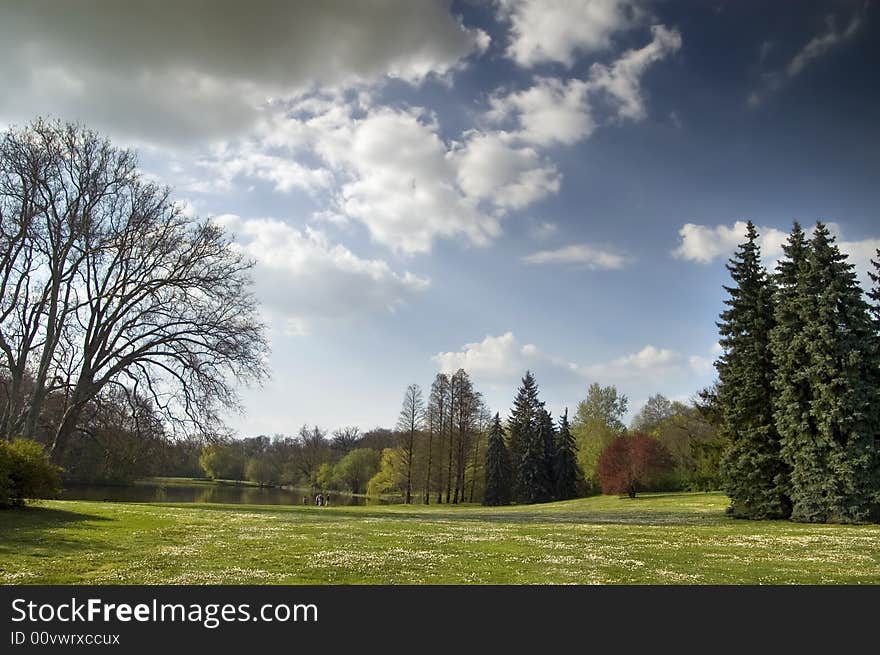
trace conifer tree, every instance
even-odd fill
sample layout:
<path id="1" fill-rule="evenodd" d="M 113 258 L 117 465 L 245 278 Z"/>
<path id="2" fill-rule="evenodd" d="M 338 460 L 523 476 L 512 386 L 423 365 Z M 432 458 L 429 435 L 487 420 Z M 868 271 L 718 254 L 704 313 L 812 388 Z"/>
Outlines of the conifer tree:
<path id="1" fill-rule="evenodd" d="M 773 287 L 762 264 L 757 230 L 750 220 L 747 226 L 746 241 L 740 245 L 727 267 L 735 284 L 724 287 L 729 295 L 719 325 L 723 353 L 716 363 L 719 376 L 718 397 L 723 419 L 721 429 L 730 444 L 723 458 L 725 489 L 732 501 L 730 512 L 735 516 L 746 518 L 784 518 L 790 514 L 791 506 L 787 493 L 788 483 L 788 469 L 781 456 L 779 438 L 773 416 L 773 360 L 770 348 L 770 334 L 774 323 L 772 293 Z"/>
<path id="2" fill-rule="evenodd" d="M 571 499 L 577 497 L 583 485 L 583 475 L 577 462 L 575 440 L 571 433 L 568 418 L 568 409 L 566 408 L 564 413 L 560 419 L 556 437 L 554 464 L 555 490 L 555 498 L 559 500 Z"/>
<path id="3" fill-rule="evenodd" d="M 514 498 L 521 502 L 531 495 L 525 491 L 521 475 L 523 459 L 527 448 L 538 436 L 538 428 L 543 406 L 538 397 L 538 387 L 534 377 L 531 372 L 527 371 L 518 390 L 508 422 L 508 428 L 509 438 L 508 445 L 513 473 L 513 483 L 512 487 Z"/>
<path id="4" fill-rule="evenodd" d="M 878 358 L 869 310 L 852 265 L 847 262 L 847 256 L 841 253 L 827 227 L 820 222 L 816 226 L 810 244 L 806 265 L 800 268 L 797 283 L 802 325 L 801 346 L 806 354 L 805 366 L 796 381 L 809 387 L 809 414 L 791 417 L 784 409 L 778 415 L 785 456 L 791 467 L 792 519 L 810 522 L 861 522 L 878 519 L 879 464 L 876 441 L 880 395 L 877 384 Z M 784 380 L 779 380 L 776 385 L 786 391 Z"/>
<path id="5" fill-rule="evenodd" d="M 871 309 L 875 326 L 875 332 L 880 332 L 880 248 L 876 252 L 877 259 L 871 260 L 872 269 L 868 274 L 873 283 L 868 295 L 871 301 Z"/>
<path id="6" fill-rule="evenodd" d="M 519 466 L 518 477 L 518 501 L 524 503 L 538 503 L 552 500 L 553 485 L 548 475 L 544 433 L 546 429 L 545 421 L 541 420 L 536 428 L 528 432 Z"/>
<path id="7" fill-rule="evenodd" d="M 541 418 L 539 428 L 542 438 L 544 454 L 543 456 L 545 475 L 548 487 L 548 499 L 554 498 L 556 485 L 555 474 L 556 443 L 557 435 L 556 427 L 550 412 L 542 408 L 540 415 Z"/>
<path id="8" fill-rule="evenodd" d="M 483 504 L 490 506 L 508 505 L 512 499 L 511 488 L 513 475 L 509 453 L 504 438 L 503 430 L 499 414 L 496 413 L 489 435 L 485 460 L 485 487 Z"/>

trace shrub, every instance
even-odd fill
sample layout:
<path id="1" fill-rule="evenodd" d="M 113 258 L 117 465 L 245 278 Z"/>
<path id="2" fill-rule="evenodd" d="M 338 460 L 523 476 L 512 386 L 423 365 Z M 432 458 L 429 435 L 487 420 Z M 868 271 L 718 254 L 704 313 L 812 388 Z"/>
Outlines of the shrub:
<path id="1" fill-rule="evenodd" d="M 17 507 L 23 506 L 26 499 L 45 498 L 57 495 L 60 489 L 60 468 L 50 463 L 44 448 L 37 442 L 20 438 L 10 442 L 0 440 L 0 508 Z"/>
<path id="2" fill-rule="evenodd" d="M 641 434 L 618 437 L 601 453 L 598 464 L 598 475 L 603 494 L 625 494 L 635 497 L 637 491 L 656 488 L 672 470 L 674 464 L 666 448 L 654 437 Z"/>

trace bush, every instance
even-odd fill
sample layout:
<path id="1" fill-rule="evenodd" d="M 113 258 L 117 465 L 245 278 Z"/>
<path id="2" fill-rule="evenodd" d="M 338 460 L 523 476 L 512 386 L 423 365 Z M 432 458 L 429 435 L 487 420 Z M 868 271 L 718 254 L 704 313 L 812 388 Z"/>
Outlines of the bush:
<path id="1" fill-rule="evenodd" d="M 60 468 L 50 463 L 46 452 L 38 442 L 20 438 L 10 442 L 0 440 L 0 508 L 19 507 L 23 506 L 26 499 L 54 497 L 60 490 Z"/>

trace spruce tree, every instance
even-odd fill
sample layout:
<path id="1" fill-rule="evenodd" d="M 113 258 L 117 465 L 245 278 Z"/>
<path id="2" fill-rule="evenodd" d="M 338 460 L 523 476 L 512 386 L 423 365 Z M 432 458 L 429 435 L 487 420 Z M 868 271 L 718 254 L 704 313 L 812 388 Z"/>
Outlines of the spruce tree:
<path id="1" fill-rule="evenodd" d="M 556 444 L 557 434 L 555 424 L 550 412 L 542 408 L 540 413 L 541 419 L 539 426 L 543 445 L 543 459 L 549 497 L 549 499 L 555 498 L 555 468 L 554 464 L 556 455 Z"/>
<path id="2" fill-rule="evenodd" d="M 877 348 L 870 313 L 852 266 L 840 251 L 826 226 L 820 222 L 815 227 L 805 265 L 800 268 L 797 281 L 798 299 L 801 308 L 802 336 L 800 344 L 806 355 L 805 366 L 796 381 L 809 387 L 809 414 L 793 422 L 783 409 L 779 423 L 784 445 L 784 454 L 791 467 L 792 519 L 809 522 L 861 522 L 878 519 L 878 492 L 879 488 L 877 442 L 880 395 L 877 384 Z"/>
<path id="3" fill-rule="evenodd" d="M 512 499 L 511 489 L 513 474 L 511 466 L 510 455 L 504 439 L 504 435 L 499 414 L 496 413 L 492 427 L 489 434 L 485 461 L 485 487 L 483 504 L 490 506 L 508 505 Z"/>
<path id="4" fill-rule="evenodd" d="M 541 419 L 536 429 L 529 430 L 525 441 L 518 471 L 519 494 L 518 501 L 526 504 L 545 502 L 552 499 L 552 483 L 548 475 L 545 442 L 546 423 Z"/>
<path id="5" fill-rule="evenodd" d="M 514 498 L 523 503 L 531 495 L 524 487 L 521 475 L 523 458 L 526 450 L 530 443 L 538 437 L 538 428 L 543 406 L 538 397 L 538 387 L 535 379 L 531 372 L 527 371 L 518 390 L 508 422 L 509 439 L 508 444 L 513 472 L 513 483 L 512 487 Z"/>
<path id="6" fill-rule="evenodd" d="M 719 376 L 718 397 L 723 419 L 721 429 L 730 444 L 724 455 L 722 466 L 726 490 L 733 503 L 729 511 L 735 516 L 754 519 L 787 517 L 792 509 L 788 495 L 788 469 L 781 456 L 779 439 L 773 415 L 773 361 L 770 345 L 770 334 L 774 324 L 773 299 L 773 286 L 762 264 L 757 230 L 750 220 L 747 226 L 746 241 L 740 245 L 727 267 L 734 284 L 724 287 L 729 296 L 719 324 L 723 353 L 716 363 Z"/>
<path id="7" fill-rule="evenodd" d="M 583 485 L 583 476 L 577 461 L 576 453 L 577 449 L 574 438 L 571 433 L 568 418 L 568 412 L 567 407 L 559 422 L 559 426 L 556 435 L 556 440 L 554 464 L 555 490 L 555 499 L 564 500 L 577 497 Z"/>
<path id="8" fill-rule="evenodd" d="M 876 252 L 876 259 L 871 261 L 872 269 L 868 274 L 873 283 L 868 295 L 871 301 L 871 310 L 875 326 L 875 332 L 880 331 L 880 248 Z"/>

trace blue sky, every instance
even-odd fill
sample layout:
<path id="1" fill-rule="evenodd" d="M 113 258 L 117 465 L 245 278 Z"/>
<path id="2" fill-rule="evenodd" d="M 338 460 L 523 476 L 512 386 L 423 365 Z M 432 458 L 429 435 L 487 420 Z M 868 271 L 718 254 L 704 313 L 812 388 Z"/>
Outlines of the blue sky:
<path id="1" fill-rule="evenodd" d="M 629 0 L 450 2 L 386 0 L 369 3 L 124 3 L 97 3 L 91 14 L 72 4 L 0 3 L 0 72 L 7 90 L 0 99 L 0 124 L 22 123 L 40 114 L 80 121 L 139 151 L 144 173 L 172 187 L 186 211 L 222 222 L 256 263 L 255 286 L 270 333 L 272 379 L 262 388 L 241 390 L 246 413 L 229 422 L 242 435 L 295 431 L 304 421 L 327 427 L 393 425 L 405 387 L 413 381 L 427 388 L 437 370 L 468 369 L 492 410 L 506 412 L 525 368 L 535 371 L 545 399 L 555 412 L 576 404 L 592 381 L 615 385 L 630 398 L 633 411 L 653 392 L 684 400 L 712 380 L 725 265 L 749 218 L 760 227 L 770 265 L 792 220 L 830 222 L 861 273 L 880 242 L 880 150 L 878 146 L 880 27 L 877 8 L 865 2 L 633 2 Z"/>

